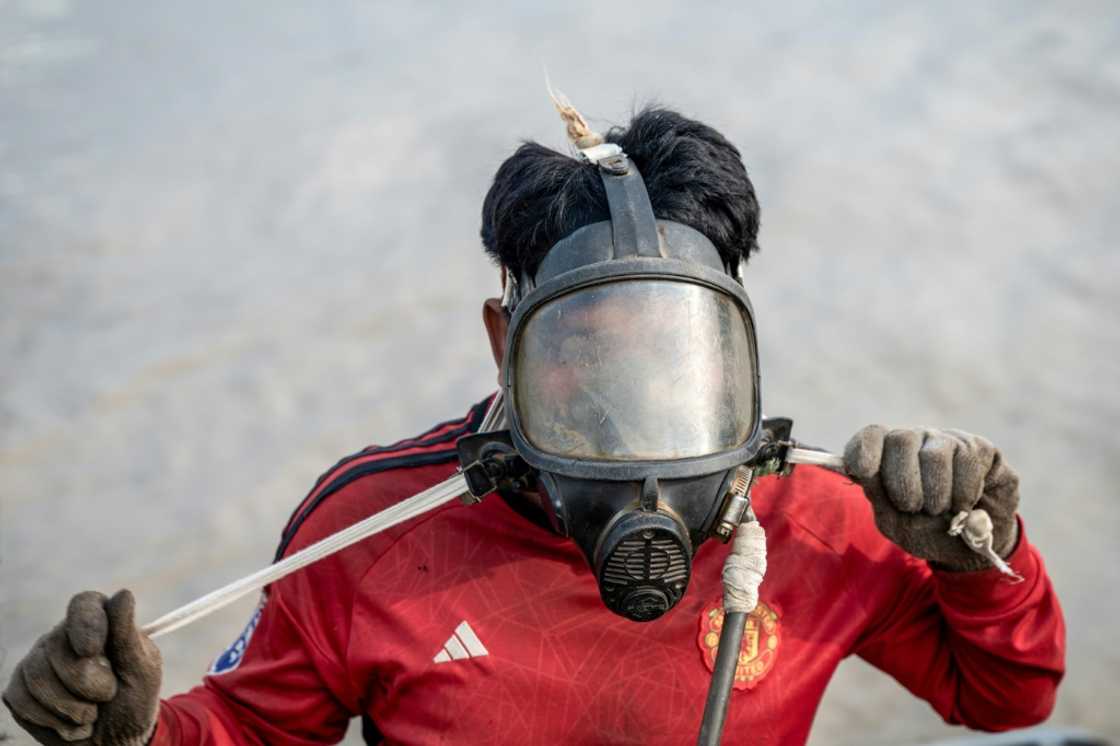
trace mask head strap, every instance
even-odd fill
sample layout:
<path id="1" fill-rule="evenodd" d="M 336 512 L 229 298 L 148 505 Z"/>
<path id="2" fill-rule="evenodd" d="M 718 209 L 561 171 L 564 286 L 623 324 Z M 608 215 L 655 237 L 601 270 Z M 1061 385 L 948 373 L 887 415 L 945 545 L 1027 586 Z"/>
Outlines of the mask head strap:
<path id="1" fill-rule="evenodd" d="M 610 142 L 579 150 L 581 156 L 589 163 L 596 165 L 605 188 L 611 220 L 615 259 L 630 256 L 661 257 L 659 234 L 656 221 L 645 185 L 638 170 L 618 145 Z"/>
<path id="2" fill-rule="evenodd" d="M 662 257 L 661 238 L 645 184 L 638 170 L 619 146 L 613 143 L 601 143 L 578 151 L 585 161 L 596 166 L 605 189 L 610 217 L 614 258 L 637 257 Z M 531 276 L 525 275 L 519 283 L 511 272 L 507 277 L 503 305 L 511 312 L 522 298 L 535 284 Z"/>

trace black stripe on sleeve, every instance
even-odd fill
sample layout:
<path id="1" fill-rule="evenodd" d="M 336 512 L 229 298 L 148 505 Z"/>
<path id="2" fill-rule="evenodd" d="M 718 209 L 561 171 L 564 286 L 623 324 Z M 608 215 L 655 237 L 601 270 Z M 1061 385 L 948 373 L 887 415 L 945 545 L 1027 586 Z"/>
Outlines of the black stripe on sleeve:
<path id="1" fill-rule="evenodd" d="M 290 541 L 289 533 L 294 533 L 294 528 L 303 522 L 302 514 L 313 508 L 311 504 L 305 510 L 301 510 L 308 498 L 315 493 L 326 479 L 341 467 L 356 460 L 369 456 L 390 453 L 408 448 L 419 448 L 437 445 L 452 441 L 465 434 L 476 432 L 493 397 L 490 396 L 471 407 L 465 418 L 457 418 L 443 422 L 431 428 L 422 435 L 404 439 L 388 446 L 369 447 L 341 459 L 321 475 L 317 479 L 310 491 L 296 506 L 289 518 L 281 535 L 281 547 L 285 547 Z M 463 424 L 440 436 L 424 441 L 427 435 L 462 419 Z M 312 505 L 318 504 L 322 496 L 318 496 Z"/>
<path id="2" fill-rule="evenodd" d="M 325 487 L 296 519 L 285 530 L 273 561 L 282 559 L 288 547 L 305 521 L 331 495 L 355 481 L 363 477 L 397 468 L 415 467 L 456 461 L 458 457 L 456 449 L 450 449 L 434 452 L 424 453 L 394 458 L 389 458 L 358 465 L 340 474 Z"/>

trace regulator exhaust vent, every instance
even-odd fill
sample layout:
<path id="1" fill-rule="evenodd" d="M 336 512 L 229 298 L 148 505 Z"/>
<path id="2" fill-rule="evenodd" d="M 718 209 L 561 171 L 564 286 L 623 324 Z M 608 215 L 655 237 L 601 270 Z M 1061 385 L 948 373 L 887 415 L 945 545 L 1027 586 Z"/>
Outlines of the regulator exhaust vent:
<path id="1" fill-rule="evenodd" d="M 599 557 L 599 586 L 604 603 L 613 611 L 632 620 L 642 622 L 658 618 L 678 603 L 684 593 L 690 577 L 690 549 L 687 536 L 674 520 L 665 514 L 636 511 L 621 518 L 609 532 L 600 546 Z"/>

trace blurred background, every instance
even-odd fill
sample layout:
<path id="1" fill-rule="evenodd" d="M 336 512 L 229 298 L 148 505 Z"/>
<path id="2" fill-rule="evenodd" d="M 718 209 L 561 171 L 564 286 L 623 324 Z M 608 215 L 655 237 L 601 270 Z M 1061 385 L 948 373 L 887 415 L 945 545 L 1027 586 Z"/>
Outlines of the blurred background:
<path id="1" fill-rule="evenodd" d="M 885 2 L 742 3 L 538 4 L 221 2 L 80 4 L 62 0 L 2 0 L 0 21 L 0 681 L 80 589 L 134 588 L 146 620 L 269 562 L 282 524 L 317 476 L 340 457 L 368 444 L 392 442 L 459 414 L 493 388 L 495 375 L 480 321 L 480 302 L 500 287 L 477 239 L 480 203 L 496 166 L 526 137 L 564 148 L 563 129 L 545 94 L 543 68 L 599 128 L 626 121 L 636 106 L 658 101 L 712 124 L 740 147 L 763 206 L 762 248 L 745 276 L 760 324 L 765 410 L 794 417 L 800 438 L 836 449 L 864 423 L 955 426 L 987 435 L 1022 474 L 1022 513 L 1059 590 L 1069 623 L 1069 671 L 1052 720 L 1120 739 L 1120 593 L 1120 389 L 1120 260 L 1113 237 L 1120 228 L 1120 7 L 1113 2 L 900 4 Z M 962 735 L 877 670 L 850 660 L 834 679 L 817 718 L 812 744 L 904 744 Z M 190 687 L 246 622 L 252 599 L 163 640 L 167 694 Z M 0 730 L 19 740 L 5 708 Z"/>

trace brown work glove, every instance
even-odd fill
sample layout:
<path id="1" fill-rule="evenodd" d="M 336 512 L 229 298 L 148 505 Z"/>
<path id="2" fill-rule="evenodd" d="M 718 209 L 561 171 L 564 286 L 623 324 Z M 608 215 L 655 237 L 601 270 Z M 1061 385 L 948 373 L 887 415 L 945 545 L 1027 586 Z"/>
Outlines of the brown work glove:
<path id="1" fill-rule="evenodd" d="M 848 474 L 860 485 L 873 506 L 875 522 L 882 534 L 911 554 L 951 570 L 981 570 L 992 566 L 988 559 L 970 549 L 960 537 L 948 535 L 950 520 L 960 512 L 981 508 L 989 514 L 993 525 L 993 549 L 1002 557 L 1008 556 L 1017 543 L 1018 476 L 1003 460 L 1001 454 L 987 439 L 957 430 L 918 429 L 889 431 L 880 425 L 869 425 L 858 432 L 846 445 L 844 458 Z"/>
<path id="2" fill-rule="evenodd" d="M 162 664 L 158 648 L 134 625 L 134 598 L 130 591 L 122 590 L 108 600 L 98 592 L 83 592 L 70 599 L 66 619 L 39 640 L 15 670 L 2 698 L 18 724 L 44 745 L 74 744 L 104 746 L 141 746 L 149 741 L 156 725 Z"/>

